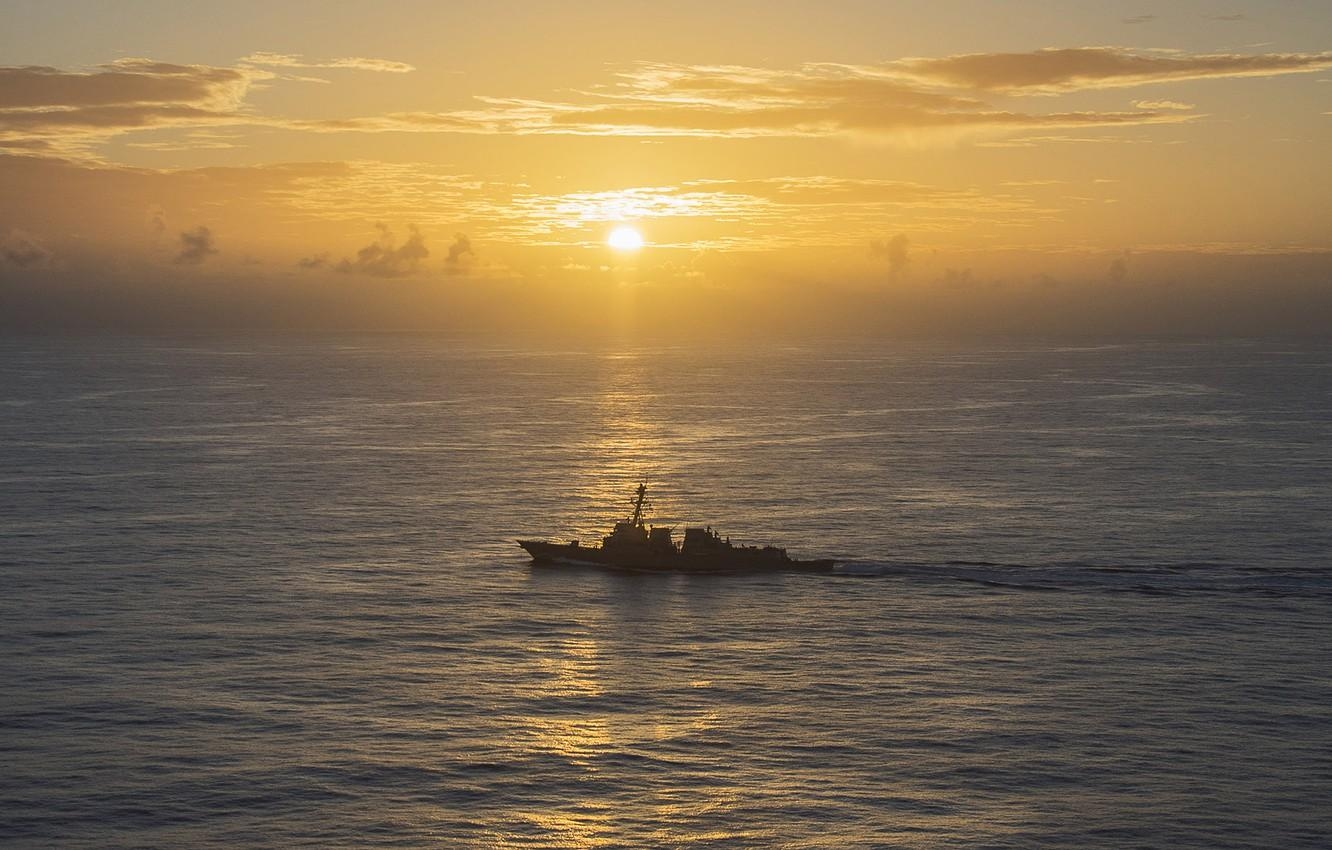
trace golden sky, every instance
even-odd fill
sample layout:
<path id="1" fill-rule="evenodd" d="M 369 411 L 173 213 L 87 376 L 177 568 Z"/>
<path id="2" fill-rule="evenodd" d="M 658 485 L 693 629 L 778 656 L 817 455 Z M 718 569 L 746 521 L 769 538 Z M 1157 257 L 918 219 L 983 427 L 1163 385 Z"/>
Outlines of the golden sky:
<path id="1" fill-rule="evenodd" d="M 610 290 L 654 305 L 719 303 L 751 313 L 859 317 L 891 300 L 892 326 L 946 329 L 952 315 L 1005 315 L 1000 331 L 1050 325 L 1079 304 L 1083 317 L 1130 299 L 1138 316 L 1155 316 L 1171 290 L 1205 287 L 1176 311 L 1181 322 L 1201 308 L 1246 315 L 1274 284 L 1294 317 L 1326 309 L 1332 264 L 1332 6 L 1325 2 L 573 2 L 332 3 L 10 2 L 0 9 L 0 275 L 14 304 L 63 289 L 97 289 L 99 304 L 176 300 L 163 322 L 206 307 L 179 294 L 232 285 L 232 301 L 252 300 L 248 313 L 335 314 L 328 292 L 372 311 L 371 323 L 446 311 L 451 325 L 496 321 L 514 301 L 594 315 Z M 643 236 L 644 248 L 618 251 L 605 243 L 613 228 L 627 225 Z"/>

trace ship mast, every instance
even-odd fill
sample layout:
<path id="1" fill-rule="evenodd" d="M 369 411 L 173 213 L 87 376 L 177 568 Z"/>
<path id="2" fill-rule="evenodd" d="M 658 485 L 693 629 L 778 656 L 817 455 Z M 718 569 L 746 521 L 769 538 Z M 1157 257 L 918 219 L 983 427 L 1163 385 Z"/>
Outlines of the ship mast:
<path id="1" fill-rule="evenodd" d="M 642 526 L 642 514 L 645 501 L 646 487 L 646 483 L 640 483 L 637 489 L 633 513 L 631 519 L 632 526 Z"/>

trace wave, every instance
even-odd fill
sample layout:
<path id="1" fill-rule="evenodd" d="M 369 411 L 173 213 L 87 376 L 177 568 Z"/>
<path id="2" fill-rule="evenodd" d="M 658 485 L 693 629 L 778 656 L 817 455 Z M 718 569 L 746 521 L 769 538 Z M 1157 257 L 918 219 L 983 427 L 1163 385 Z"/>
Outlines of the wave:
<path id="1" fill-rule="evenodd" d="M 1125 592 L 1156 595 L 1208 593 L 1271 596 L 1332 596 L 1332 564 L 1313 564 L 1303 567 L 1274 568 L 1207 562 L 1144 564 L 1116 564 L 1073 562 L 1033 564 L 975 561 L 918 562 L 862 559 L 838 563 L 835 574 L 848 577 L 961 582 L 1030 591 L 1061 592 Z"/>

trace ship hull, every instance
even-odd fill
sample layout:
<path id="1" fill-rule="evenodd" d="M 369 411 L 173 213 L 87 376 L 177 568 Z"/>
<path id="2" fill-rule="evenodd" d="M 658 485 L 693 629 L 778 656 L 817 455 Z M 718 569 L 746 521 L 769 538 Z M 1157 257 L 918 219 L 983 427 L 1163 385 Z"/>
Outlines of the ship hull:
<path id="1" fill-rule="evenodd" d="M 836 563 L 830 559 L 801 560 L 769 555 L 760 550 L 743 550 L 714 554 L 684 554 L 677 552 L 643 551 L 609 551 L 600 547 L 588 547 L 572 543 L 562 544 L 539 541 L 518 540 L 518 544 L 530 555 L 535 563 L 548 565 L 594 566 L 636 571 L 692 573 L 779 572 L 785 571 L 806 572 L 830 572 Z"/>

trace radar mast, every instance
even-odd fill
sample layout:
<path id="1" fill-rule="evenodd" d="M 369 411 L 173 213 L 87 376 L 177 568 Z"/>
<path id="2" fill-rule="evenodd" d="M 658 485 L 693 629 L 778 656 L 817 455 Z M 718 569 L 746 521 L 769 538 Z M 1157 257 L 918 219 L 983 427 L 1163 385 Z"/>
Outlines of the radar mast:
<path id="1" fill-rule="evenodd" d="M 646 483 L 640 483 L 636 492 L 636 498 L 634 502 L 634 508 L 631 520 L 632 526 L 639 526 L 643 525 L 643 512 L 645 505 Z"/>

